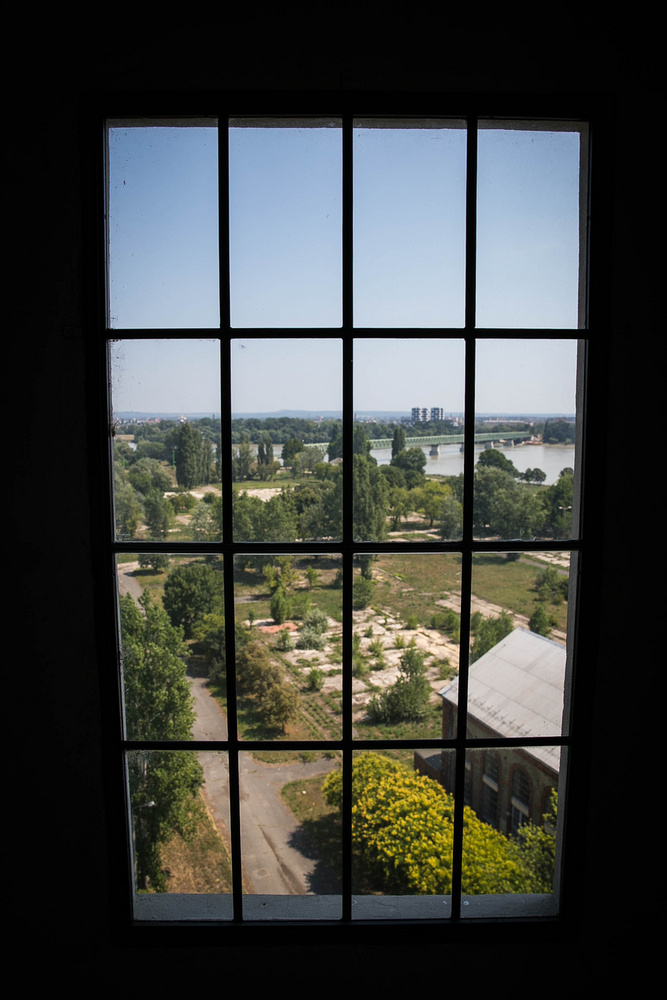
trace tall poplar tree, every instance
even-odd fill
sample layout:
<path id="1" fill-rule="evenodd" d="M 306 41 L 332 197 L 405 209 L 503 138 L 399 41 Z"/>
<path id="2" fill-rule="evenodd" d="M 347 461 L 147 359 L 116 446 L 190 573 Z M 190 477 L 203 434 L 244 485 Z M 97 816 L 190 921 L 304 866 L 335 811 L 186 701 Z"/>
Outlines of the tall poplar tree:
<path id="1" fill-rule="evenodd" d="M 191 739 L 195 714 L 184 661 L 187 652 L 181 630 L 172 626 L 165 611 L 152 603 L 148 595 L 141 596 L 138 606 L 128 594 L 119 601 L 126 732 L 128 739 L 146 741 Z M 136 888 L 166 891 L 166 876 L 162 867 L 161 848 L 177 832 L 187 840 L 194 832 L 201 807 L 197 794 L 203 782 L 203 770 L 194 752 L 144 749 L 128 754 L 128 770 Z"/>

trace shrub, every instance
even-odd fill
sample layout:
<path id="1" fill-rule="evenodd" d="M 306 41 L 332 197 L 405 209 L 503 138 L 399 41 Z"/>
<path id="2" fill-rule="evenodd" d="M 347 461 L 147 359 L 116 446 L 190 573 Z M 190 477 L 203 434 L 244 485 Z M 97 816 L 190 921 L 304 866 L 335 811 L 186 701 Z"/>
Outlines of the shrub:
<path id="1" fill-rule="evenodd" d="M 323 688 L 324 682 L 324 673 L 320 668 L 314 667 L 309 672 L 307 678 L 308 682 L 307 686 L 310 691 L 319 691 Z"/>

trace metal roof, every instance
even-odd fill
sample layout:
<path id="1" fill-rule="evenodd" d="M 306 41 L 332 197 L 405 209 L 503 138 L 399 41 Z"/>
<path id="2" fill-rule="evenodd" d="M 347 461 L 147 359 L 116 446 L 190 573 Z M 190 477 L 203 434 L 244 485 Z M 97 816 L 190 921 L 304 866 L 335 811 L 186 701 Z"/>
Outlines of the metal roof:
<path id="1" fill-rule="evenodd" d="M 560 736 L 562 732 L 563 700 L 566 652 L 564 647 L 553 641 L 522 628 L 517 628 L 470 666 L 469 677 L 468 715 L 502 737 L 535 737 Z M 533 747 L 530 752 L 558 772 L 560 755 L 557 747 Z M 458 705 L 458 678 L 439 692 L 443 699 Z"/>

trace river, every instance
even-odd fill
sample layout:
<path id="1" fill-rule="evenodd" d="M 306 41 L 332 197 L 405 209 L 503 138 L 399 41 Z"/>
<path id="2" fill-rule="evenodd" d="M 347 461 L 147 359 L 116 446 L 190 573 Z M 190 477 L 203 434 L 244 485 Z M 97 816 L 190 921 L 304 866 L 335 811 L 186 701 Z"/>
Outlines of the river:
<path id="1" fill-rule="evenodd" d="M 525 444 L 512 447 L 495 448 L 512 461 L 516 468 L 522 473 L 531 468 L 539 468 L 546 474 L 545 485 L 551 485 L 557 481 L 562 470 L 568 467 L 574 468 L 574 445 L 555 445 Z M 431 475 L 454 476 L 463 472 L 463 453 L 460 449 L 460 445 L 440 445 L 438 457 L 429 456 L 430 446 L 424 446 L 427 462 L 424 473 Z M 371 450 L 371 454 L 380 465 L 389 464 L 391 457 L 391 448 Z M 407 438 L 406 447 L 414 447 L 419 440 Z M 484 446 L 475 446 L 476 461 Z"/>

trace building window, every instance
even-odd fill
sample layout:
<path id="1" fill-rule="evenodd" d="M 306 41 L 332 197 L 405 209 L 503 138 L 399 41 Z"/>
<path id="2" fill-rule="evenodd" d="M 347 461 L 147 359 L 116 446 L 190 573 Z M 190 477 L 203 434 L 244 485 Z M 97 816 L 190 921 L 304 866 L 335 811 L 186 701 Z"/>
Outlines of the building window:
<path id="1" fill-rule="evenodd" d="M 122 736 L 114 750 L 124 766 L 132 917 L 137 923 L 194 922 L 461 920 L 470 917 L 559 915 L 561 885 L 537 886 L 527 868 L 518 879 L 510 844 L 499 829 L 498 752 L 525 749 L 550 763 L 566 796 L 570 714 L 584 475 L 588 237 L 588 125 L 579 120 L 352 114 L 240 117 L 223 107 L 216 118 L 106 118 L 105 313 L 101 327 L 110 391 L 110 555 L 114 561 Z M 567 654 L 566 680 L 555 719 L 512 702 L 511 664 L 484 706 L 485 727 L 478 728 L 468 669 L 527 617 L 531 633 L 550 636 Z M 512 784 L 512 831 L 528 819 L 529 793 L 516 772 Z M 415 773 L 413 753 L 449 763 L 449 783 Z M 442 684 L 456 678 L 456 705 L 443 728 Z M 469 781 L 475 755 L 483 755 L 482 801 Z M 563 836 L 554 831 L 555 858 Z"/>
<path id="2" fill-rule="evenodd" d="M 481 815 L 484 821 L 497 828 L 499 818 L 498 809 L 499 767 L 497 754 L 491 750 L 486 750 L 483 761 L 484 772 L 482 778 L 483 787 L 482 794 L 482 808 Z"/>
<path id="3" fill-rule="evenodd" d="M 530 816 L 530 810 L 531 792 L 529 779 L 523 771 L 517 769 L 513 774 L 512 779 L 511 812 L 511 829 L 513 834 L 517 834 L 522 825 L 529 822 Z"/>

